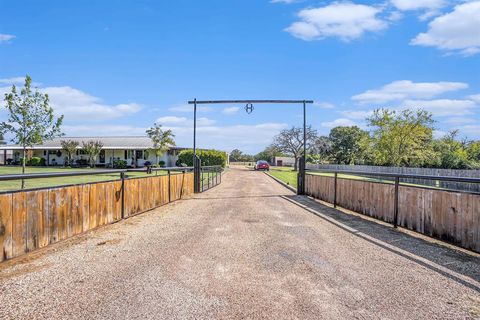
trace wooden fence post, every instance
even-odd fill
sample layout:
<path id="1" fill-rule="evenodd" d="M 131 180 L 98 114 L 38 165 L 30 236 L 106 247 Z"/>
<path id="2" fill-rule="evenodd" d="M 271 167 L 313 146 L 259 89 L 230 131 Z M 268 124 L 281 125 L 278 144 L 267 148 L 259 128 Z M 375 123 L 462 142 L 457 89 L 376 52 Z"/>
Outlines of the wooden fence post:
<path id="1" fill-rule="evenodd" d="M 121 178 L 121 218 L 124 219 L 125 217 L 125 173 L 123 172 L 120 174 Z"/>
<path id="2" fill-rule="evenodd" d="M 170 204 L 171 200 L 171 172 L 170 170 L 166 171 L 168 172 L 168 201 Z"/>
<path id="3" fill-rule="evenodd" d="M 334 174 L 334 200 L 333 202 L 334 208 L 337 208 L 337 182 L 338 174 L 336 171 Z"/>
<path id="4" fill-rule="evenodd" d="M 394 222 L 394 228 L 397 228 L 398 224 L 398 214 L 399 196 L 399 176 L 395 177 L 395 182 L 394 201 L 394 219 L 393 224 Z"/>

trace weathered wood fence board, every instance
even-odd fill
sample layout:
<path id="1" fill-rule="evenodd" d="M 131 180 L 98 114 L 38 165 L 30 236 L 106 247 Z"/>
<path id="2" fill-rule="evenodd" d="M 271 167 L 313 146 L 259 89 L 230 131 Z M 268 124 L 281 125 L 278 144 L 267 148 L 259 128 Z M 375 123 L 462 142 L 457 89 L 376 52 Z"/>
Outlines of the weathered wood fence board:
<path id="1" fill-rule="evenodd" d="M 480 195 L 467 193 L 440 190 L 399 185 L 398 214 L 397 221 L 398 225 L 442 240 L 450 242 L 465 248 L 480 252 Z M 337 178 L 337 205 L 347 209 L 367 215 L 390 223 L 394 222 L 394 185 L 383 183 Z M 306 194 L 327 202 L 334 203 L 334 178 L 317 175 L 306 175 Z"/>
<path id="2" fill-rule="evenodd" d="M 124 199 L 124 218 L 144 212 L 193 194 L 193 174 L 189 173 L 171 174 L 169 183 L 169 175 L 140 178 L 126 179 L 122 193 L 122 181 L 111 181 L 38 190 L 34 190 L 0 194 L 0 262 L 46 246 L 101 226 L 113 223 L 122 219 L 122 195 Z"/>
<path id="3" fill-rule="evenodd" d="M 307 164 L 307 169 L 345 171 L 351 171 L 373 173 L 405 174 L 418 175 L 439 176 L 480 178 L 480 170 L 465 170 L 451 169 L 429 168 L 397 167 L 378 166 L 358 165 L 323 164 Z M 447 189 L 475 192 L 480 192 L 480 184 L 456 182 L 454 181 L 438 181 L 430 179 L 424 179 L 402 178 L 401 182 L 430 186 Z M 380 179 L 389 180 L 385 177 L 376 177 Z M 371 178 L 375 178 L 373 175 Z"/>

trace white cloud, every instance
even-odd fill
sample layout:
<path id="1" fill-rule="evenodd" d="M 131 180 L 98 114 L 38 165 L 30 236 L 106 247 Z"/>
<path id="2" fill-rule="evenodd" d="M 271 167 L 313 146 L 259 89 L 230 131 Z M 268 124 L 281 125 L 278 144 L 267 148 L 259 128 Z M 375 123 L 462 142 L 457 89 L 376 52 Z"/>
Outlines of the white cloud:
<path id="1" fill-rule="evenodd" d="M 209 126 L 215 124 L 216 122 L 215 120 L 204 117 L 202 117 L 197 119 L 197 126 Z M 192 122 L 192 127 L 193 125 L 193 120 Z"/>
<path id="2" fill-rule="evenodd" d="M 388 20 L 393 22 L 401 20 L 403 18 L 403 14 L 399 11 L 393 11 L 388 15 L 387 20 Z"/>
<path id="3" fill-rule="evenodd" d="M 434 139 L 438 139 L 442 138 L 448 134 L 446 131 L 438 130 L 433 130 L 432 134 Z"/>
<path id="4" fill-rule="evenodd" d="M 167 116 L 163 117 L 161 117 L 156 120 L 157 123 L 162 124 L 176 124 L 183 123 L 187 122 L 188 119 L 185 117 Z"/>
<path id="5" fill-rule="evenodd" d="M 476 103 L 480 104 L 480 94 L 474 94 L 476 95 L 471 95 L 467 97 L 469 99 L 476 102 Z"/>
<path id="6" fill-rule="evenodd" d="M 379 104 L 393 101 L 397 101 L 407 99 L 427 99 L 444 93 L 468 88 L 468 84 L 460 82 L 432 82 L 416 83 L 409 80 L 403 80 L 399 81 L 395 81 L 386 85 L 379 89 L 369 90 L 363 93 L 353 96 L 352 99 L 361 103 L 368 103 Z"/>
<path id="7" fill-rule="evenodd" d="M 0 44 L 5 42 L 6 43 L 15 38 L 16 38 L 16 36 L 8 34 L 0 34 Z"/>
<path id="8" fill-rule="evenodd" d="M 18 84 L 24 84 L 25 80 L 25 78 L 23 77 L 13 77 L 11 78 L 6 78 L 0 79 L 0 84 L 5 84 L 9 85 Z"/>
<path id="9" fill-rule="evenodd" d="M 424 11 L 424 13 L 418 17 L 423 21 L 441 13 L 439 10 L 447 5 L 446 1 L 442 0 L 391 0 L 391 2 L 398 10 L 403 11 Z"/>
<path id="10" fill-rule="evenodd" d="M 189 119 L 185 117 L 169 116 L 165 116 L 157 119 L 156 122 L 162 125 L 171 125 L 191 127 L 193 128 L 193 119 Z M 216 122 L 215 120 L 204 117 L 199 117 L 201 118 L 197 118 L 197 126 L 209 126 L 215 124 Z"/>
<path id="11" fill-rule="evenodd" d="M 342 111 L 341 114 L 345 117 L 351 119 L 359 120 L 363 120 L 372 115 L 373 113 L 373 111 L 372 110 L 364 111 L 346 110 L 344 111 Z"/>
<path id="12" fill-rule="evenodd" d="M 310 8 L 302 10 L 298 13 L 300 21 L 294 23 L 285 30 L 294 36 L 304 40 L 320 40 L 329 37 L 338 37 L 344 41 L 349 41 L 360 37 L 367 32 L 378 32 L 387 28 L 387 23 L 376 16 L 383 10 L 376 7 L 348 2 L 335 2 L 326 6 L 318 8 Z"/>
<path id="13" fill-rule="evenodd" d="M 225 114 L 229 115 L 236 114 L 239 110 L 241 108 L 237 107 L 227 107 L 222 110 L 222 113 Z"/>
<path id="14" fill-rule="evenodd" d="M 444 119 L 444 123 L 452 125 L 462 125 L 472 123 L 476 123 L 474 122 L 478 121 L 473 118 L 469 117 L 452 117 L 445 120 Z"/>
<path id="15" fill-rule="evenodd" d="M 323 122 L 322 121 L 321 126 L 327 128 L 331 128 L 329 129 L 339 126 L 353 126 L 357 124 L 353 121 L 349 119 L 345 118 L 340 118 L 333 121 L 327 122 Z"/>
<path id="16" fill-rule="evenodd" d="M 474 55 L 480 52 L 480 1 L 470 1 L 456 6 L 453 11 L 438 17 L 429 23 L 429 28 L 427 32 L 418 34 L 411 42 L 412 45 L 427 46 L 432 46 L 444 51 L 458 53 L 467 56 Z"/>
<path id="17" fill-rule="evenodd" d="M 189 113 L 189 112 L 193 114 L 194 107 L 193 105 L 185 104 L 184 105 L 180 105 L 169 108 L 168 110 L 172 112 L 176 112 Z M 209 106 L 201 106 L 197 105 L 197 112 L 209 112 L 213 110 L 213 108 Z"/>
<path id="18" fill-rule="evenodd" d="M 127 135 L 132 136 L 138 135 L 141 136 L 146 134 L 147 128 L 139 126 L 119 125 L 90 125 L 86 124 L 84 125 L 62 125 L 62 131 L 68 136 L 93 136 L 91 135 L 100 136 L 123 136 Z"/>
<path id="19" fill-rule="evenodd" d="M 436 100 L 407 100 L 402 103 L 402 108 L 421 109 L 426 110 L 430 112 L 435 116 L 461 116 L 475 113 L 473 111 L 476 105 L 473 101 L 469 100 L 438 99 Z"/>
<path id="20" fill-rule="evenodd" d="M 49 94 L 50 104 L 54 109 L 57 115 L 64 114 L 66 121 L 85 120 L 91 120 L 95 121 L 109 119 L 118 118 L 136 113 L 142 109 L 141 105 L 134 103 L 124 103 L 113 105 L 103 103 L 101 99 L 77 89 L 66 86 L 64 87 L 46 87 L 37 89 L 41 92 Z M 0 94 L 2 97 L 4 93 L 10 92 L 10 87 L 0 87 Z"/>
<path id="21" fill-rule="evenodd" d="M 100 98 L 90 95 L 80 90 L 66 86 L 64 87 L 51 87 L 41 88 L 38 90 L 44 93 L 48 93 L 51 105 L 57 114 L 64 114 L 67 119 L 72 120 L 86 119 L 91 120 L 100 120 L 118 118 L 136 113 L 141 110 L 142 107 L 138 104 L 134 103 L 125 103 L 113 105 L 109 105 L 102 102 Z"/>
<path id="22" fill-rule="evenodd" d="M 476 124 L 472 124 L 474 125 L 469 125 L 459 126 L 458 128 L 462 134 L 464 134 L 470 137 L 471 138 L 476 138 L 476 139 L 480 138 L 480 125 Z"/>
<path id="23" fill-rule="evenodd" d="M 314 102 L 313 106 L 318 107 L 324 109 L 332 109 L 336 107 L 331 103 L 327 102 L 326 102 Z"/>

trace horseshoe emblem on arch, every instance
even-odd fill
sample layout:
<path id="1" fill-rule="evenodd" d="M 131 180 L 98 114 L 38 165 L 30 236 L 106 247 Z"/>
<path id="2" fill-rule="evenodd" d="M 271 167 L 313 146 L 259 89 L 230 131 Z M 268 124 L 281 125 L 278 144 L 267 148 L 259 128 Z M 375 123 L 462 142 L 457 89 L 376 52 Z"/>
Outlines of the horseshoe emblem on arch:
<path id="1" fill-rule="evenodd" d="M 247 103 L 245 107 L 245 110 L 247 114 L 251 114 L 253 112 L 254 108 L 253 104 L 249 103 Z"/>

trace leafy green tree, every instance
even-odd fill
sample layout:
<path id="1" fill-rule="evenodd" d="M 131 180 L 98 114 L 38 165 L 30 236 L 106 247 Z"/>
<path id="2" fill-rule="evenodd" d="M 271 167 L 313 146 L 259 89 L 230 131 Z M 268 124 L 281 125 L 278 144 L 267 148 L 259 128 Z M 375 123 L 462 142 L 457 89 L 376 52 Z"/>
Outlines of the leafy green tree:
<path id="1" fill-rule="evenodd" d="M 434 141 L 433 144 L 433 148 L 436 153 L 436 156 L 432 158 L 434 162 L 432 163 L 427 163 L 431 166 L 438 167 L 446 169 L 469 169 L 474 168 L 475 162 L 469 159 L 467 150 L 464 143 L 463 143 L 455 138 L 458 136 L 458 130 L 455 130 L 446 135 L 442 138 Z"/>
<path id="2" fill-rule="evenodd" d="M 61 142 L 62 149 L 66 152 L 68 157 L 68 162 L 65 164 L 68 165 L 72 165 L 73 156 L 76 152 L 79 145 L 79 142 L 72 140 L 63 140 L 59 141 Z"/>
<path id="3" fill-rule="evenodd" d="M 263 160 L 270 162 L 272 161 L 275 156 L 284 156 L 284 152 L 283 154 L 276 146 L 272 145 L 271 145 L 267 147 L 262 151 L 258 153 L 254 156 L 254 160 L 256 161 Z"/>
<path id="4" fill-rule="evenodd" d="M 94 168 L 95 166 L 97 156 L 99 155 L 103 147 L 103 143 L 100 141 L 98 141 L 91 140 L 86 142 L 82 142 L 82 148 L 87 154 L 89 158 L 89 163 L 90 167 Z"/>
<path id="5" fill-rule="evenodd" d="M 32 81 L 28 74 L 25 79 L 24 87 L 18 92 L 16 86 L 12 86 L 10 93 L 5 94 L 5 107 L 8 112 L 8 120 L 0 123 L 0 130 L 1 134 L 10 133 L 14 135 L 13 142 L 22 146 L 23 151 L 22 168 L 22 173 L 25 174 L 26 158 L 26 149 L 36 144 L 40 144 L 55 137 L 63 135 L 60 128 L 63 120 L 63 115 L 57 118 L 54 115 L 54 111 L 49 105 L 49 99 L 48 94 L 41 93 L 37 90 L 33 91 L 31 87 Z M 22 190 L 25 185 L 22 179 Z"/>
<path id="6" fill-rule="evenodd" d="M 154 153 L 156 157 L 156 164 L 159 164 L 158 158 L 160 157 L 172 147 L 176 145 L 174 139 L 175 136 L 173 135 L 172 130 L 163 130 L 161 125 L 155 123 L 154 126 L 146 130 L 147 135 L 149 136 L 153 143 L 153 147 L 151 149 Z"/>
<path id="7" fill-rule="evenodd" d="M 476 140 L 478 141 L 472 141 L 468 143 L 467 147 L 467 151 L 468 159 L 477 163 L 480 164 L 480 140 Z"/>
<path id="8" fill-rule="evenodd" d="M 339 126 L 332 129 L 329 136 L 329 140 L 331 141 L 331 154 L 336 163 L 343 164 L 347 164 L 364 163 L 370 140 L 368 132 L 363 130 L 356 126 Z"/>
<path id="9" fill-rule="evenodd" d="M 294 170 L 298 170 L 298 161 L 303 154 L 304 139 L 303 138 L 303 128 L 293 127 L 292 128 L 283 130 L 275 137 L 272 145 L 278 150 L 287 154 L 292 155 L 295 159 Z M 307 141 L 307 149 L 310 149 L 312 144 L 316 140 L 317 136 L 317 131 L 310 126 L 308 126 L 306 131 Z"/>
<path id="10" fill-rule="evenodd" d="M 243 153 L 242 151 L 238 149 L 233 149 L 235 150 L 232 150 L 229 157 L 231 162 L 237 162 L 241 161 L 242 157 L 243 157 Z"/>
<path id="11" fill-rule="evenodd" d="M 373 143 L 375 159 L 376 163 L 381 165 L 402 166 L 419 166 L 425 163 L 433 155 L 432 142 L 433 138 L 432 136 L 434 120 L 431 113 L 423 110 L 408 110 L 399 111 L 384 109 L 376 109 L 371 117 L 367 118 L 368 125 L 373 128 Z"/>

